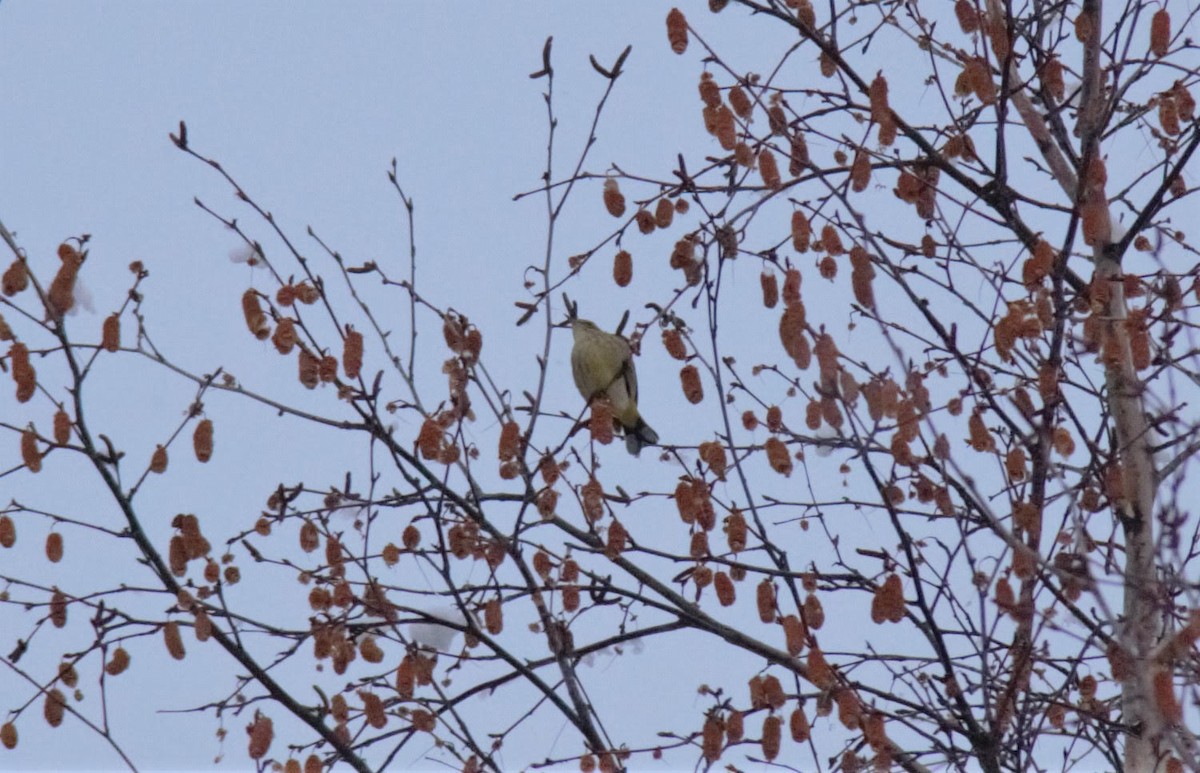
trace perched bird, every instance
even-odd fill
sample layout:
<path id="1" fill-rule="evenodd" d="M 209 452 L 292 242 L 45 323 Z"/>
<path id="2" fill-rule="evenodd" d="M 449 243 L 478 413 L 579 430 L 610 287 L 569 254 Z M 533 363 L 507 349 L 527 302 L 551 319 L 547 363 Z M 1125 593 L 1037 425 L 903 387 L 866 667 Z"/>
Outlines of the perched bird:
<path id="1" fill-rule="evenodd" d="M 614 418 L 624 432 L 627 450 L 636 457 L 643 447 L 658 443 L 658 434 L 640 416 L 637 403 L 638 397 L 637 377 L 629 343 L 623 337 L 603 331 L 590 321 L 576 318 L 571 320 L 574 342 L 571 358 L 574 381 L 582 396 L 589 401 L 599 396 L 607 396 L 612 405 Z"/>

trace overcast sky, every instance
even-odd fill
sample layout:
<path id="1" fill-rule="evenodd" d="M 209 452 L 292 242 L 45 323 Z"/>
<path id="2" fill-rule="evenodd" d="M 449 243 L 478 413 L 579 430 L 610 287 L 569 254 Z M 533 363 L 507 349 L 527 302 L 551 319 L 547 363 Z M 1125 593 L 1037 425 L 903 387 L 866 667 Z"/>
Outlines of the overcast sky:
<path id="1" fill-rule="evenodd" d="M 309 225 L 353 262 L 380 259 L 399 272 L 408 250 L 402 213 L 384 174 L 395 157 L 405 192 L 414 198 L 422 291 L 471 315 L 489 335 L 488 346 L 513 346 L 514 357 L 488 363 L 503 378 L 528 367 L 540 334 L 512 329 L 525 265 L 541 261 L 546 225 L 540 197 L 514 204 L 513 195 L 537 187 L 546 160 L 545 81 L 532 81 L 546 37 L 554 36 L 561 175 L 577 155 L 605 83 L 588 64 L 588 54 L 609 65 L 631 43 L 626 75 L 609 105 L 589 167 L 600 172 L 611 162 L 663 172 L 688 143 L 705 147 L 694 86 L 698 64 L 669 54 L 662 23 L 669 4 L 639 0 L 599 3 L 253 3 L 73 2 L 5 0 L 0 6 L 0 218 L 37 265 L 46 266 L 64 237 L 91 233 L 89 264 L 83 276 L 96 308 L 68 320 L 78 330 L 97 329 L 106 313 L 119 305 L 130 282 L 124 265 L 141 259 L 151 271 L 145 309 L 161 346 L 197 373 L 223 364 L 247 383 L 263 385 L 273 376 L 248 342 L 238 308 L 241 291 L 257 281 L 249 268 L 229 263 L 239 241 L 193 204 L 193 196 L 246 224 L 257 239 L 269 236 L 212 170 L 179 152 L 167 138 L 186 119 L 193 148 L 220 161 L 295 236 Z M 219 431 L 213 465 L 188 470 L 188 490 L 169 485 L 143 492 L 143 512 L 164 514 L 157 532 L 166 544 L 170 514 L 183 509 L 244 520 L 262 506 L 267 478 L 313 481 L 344 460 L 331 444 L 300 459 L 279 460 L 280 444 L 303 448 L 306 438 L 281 422 L 249 435 L 232 432 L 239 419 L 263 421 L 263 413 L 215 395 L 209 400 Z M 170 663 L 111 693 L 115 729 L 144 768 L 203 767 L 224 751 L 229 769 L 245 767 L 243 717 L 231 718 L 225 748 L 214 737 L 211 716 L 145 713 L 146 704 L 179 709 L 195 702 L 229 664 L 211 653 L 192 652 L 186 668 Z M 144 453 L 180 420 L 195 388 L 135 366 L 98 383 L 92 394 L 100 427 L 115 431 L 131 454 Z M 0 768 L 118 768 L 121 762 L 101 740 L 72 723 L 51 731 L 32 715 L 20 722 L 21 745 L 0 758 Z M 103 492 L 63 489 L 63 479 L 86 480 L 87 468 L 77 467 L 78 476 L 0 479 L 0 500 L 15 496 L 68 510 L 81 505 L 104 508 Z M 593 244 L 614 225 L 600 205 L 598 187 L 566 212 L 556 261 Z M 584 312 L 611 328 L 627 307 L 637 314 L 646 295 L 616 295 L 605 266 L 597 267 L 581 300 Z M 78 535 L 67 533 L 67 558 L 47 580 L 76 587 L 106 570 L 128 572 L 128 565 L 80 554 Z M 672 400 L 659 400 L 657 424 L 668 427 L 667 402 L 681 403 L 674 370 L 643 367 L 643 394 L 671 389 Z M 0 674 L 0 695 L 28 687 L 10 674 Z M 53 663 L 66 644 L 62 638 L 38 653 Z M 757 268 L 743 271 L 747 290 L 757 287 Z M 568 384 L 560 391 L 572 411 L 578 398 Z M 678 679 L 682 696 L 695 691 L 694 679 Z M 518 358 L 520 335 L 529 335 L 528 357 Z M 745 41 L 747 69 L 754 65 L 754 41 Z M 566 349 L 558 347 L 556 367 L 564 375 Z M 417 749 L 402 764 L 424 765 Z M 15 633 L 1 632 L 5 648 Z"/>

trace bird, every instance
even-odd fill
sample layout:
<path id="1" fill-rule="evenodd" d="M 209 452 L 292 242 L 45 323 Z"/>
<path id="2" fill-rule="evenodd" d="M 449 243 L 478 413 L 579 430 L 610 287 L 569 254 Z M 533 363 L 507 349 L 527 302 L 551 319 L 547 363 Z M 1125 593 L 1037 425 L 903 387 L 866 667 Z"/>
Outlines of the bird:
<path id="1" fill-rule="evenodd" d="M 589 403 L 598 396 L 606 396 L 612 404 L 614 419 L 624 432 L 627 451 L 636 457 L 644 447 L 658 443 L 659 437 L 640 415 L 638 408 L 638 389 L 636 372 L 629 343 L 621 336 L 605 332 L 589 320 L 574 318 L 570 321 L 574 342 L 571 357 L 572 371 L 575 383 L 580 393 Z"/>

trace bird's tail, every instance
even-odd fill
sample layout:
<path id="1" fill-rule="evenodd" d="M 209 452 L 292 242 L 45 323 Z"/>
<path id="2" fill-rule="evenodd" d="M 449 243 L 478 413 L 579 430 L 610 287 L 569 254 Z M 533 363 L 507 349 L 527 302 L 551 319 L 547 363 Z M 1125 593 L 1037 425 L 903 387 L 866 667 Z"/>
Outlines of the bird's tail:
<path id="1" fill-rule="evenodd" d="M 626 430 L 625 437 L 626 448 L 631 455 L 638 456 L 644 447 L 657 444 L 659 440 L 657 433 L 639 416 L 636 424 L 633 428 Z"/>

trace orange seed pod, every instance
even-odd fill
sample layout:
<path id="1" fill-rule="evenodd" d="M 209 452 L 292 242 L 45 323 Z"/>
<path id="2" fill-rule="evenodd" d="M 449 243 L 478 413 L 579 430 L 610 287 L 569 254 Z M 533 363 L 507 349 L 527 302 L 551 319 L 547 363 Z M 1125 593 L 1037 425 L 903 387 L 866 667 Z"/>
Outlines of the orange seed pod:
<path id="1" fill-rule="evenodd" d="M 761 741 L 761 746 L 764 758 L 769 761 L 775 759 L 779 754 L 781 743 L 782 719 L 778 715 L 772 714 L 764 718 Z"/>
<path id="2" fill-rule="evenodd" d="M 625 200 L 623 195 L 620 191 L 616 178 L 607 178 L 603 186 L 603 199 L 606 210 L 614 217 L 622 217 L 625 211 Z"/>
<path id="3" fill-rule="evenodd" d="M 668 38 L 672 51 L 676 54 L 682 54 L 686 51 L 688 44 L 688 33 L 686 17 L 678 8 L 672 8 L 666 18 L 667 32 Z"/>
<path id="4" fill-rule="evenodd" d="M 493 635 L 499 634 L 503 629 L 503 614 L 500 599 L 496 598 L 492 598 L 487 601 L 484 608 L 484 616 L 485 626 L 488 632 Z"/>
<path id="5" fill-rule="evenodd" d="M 57 532 L 50 532 L 47 536 L 45 547 L 45 552 L 48 560 L 53 563 L 59 562 L 63 556 L 63 538 L 61 533 Z"/>
<path id="6" fill-rule="evenodd" d="M 758 155 L 759 170 L 764 186 L 775 191 L 782 189 L 782 183 L 776 160 L 772 152 L 767 148 L 763 148 Z"/>
<path id="7" fill-rule="evenodd" d="M 698 370 L 694 365 L 688 364 L 683 367 L 680 372 L 681 385 L 686 399 L 693 404 L 697 404 L 703 400 L 703 390 Z"/>
<path id="8" fill-rule="evenodd" d="M 269 749 L 274 737 L 273 724 L 272 720 L 257 710 L 253 722 L 246 729 L 249 736 L 248 749 L 248 754 L 251 759 L 260 759 L 265 756 Z"/>
<path id="9" fill-rule="evenodd" d="M 59 409 L 55 414 L 53 420 L 53 430 L 55 443 L 59 445 L 65 445 L 69 442 L 72 424 L 69 416 L 64 409 Z"/>
<path id="10" fill-rule="evenodd" d="M 313 389 L 320 383 L 321 367 L 321 363 L 319 359 L 306 349 L 301 348 L 298 357 L 298 378 L 302 385 L 309 389 Z"/>
<path id="11" fill-rule="evenodd" d="M 8 515 L 0 515 L 0 547 L 6 548 L 11 548 L 15 543 L 16 536 L 15 523 Z"/>
<path id="12" fill-rule="evenodd" d="M 765 623 L 771 623 L 775 621 L 776 617 L 776 595 L 774 586 L 769 579 L 763 579 L 757 587 L 756 594 L 756 600 L 758 613 L 761 621 Z"/>
<path id="13" fill-rule="evenodd" d="M 625 250 L 621 250 L 614 256 L 613 271 L 614 282 L 620 287 L 625 287 L 629 285 L 632 279 L 633 266 L 631 254 Z"/>
<path id="14" fill-rule="evenodd" d="M 272 334 L 265 314 L 261 306 L 257 292 L 251 288 L 244 292 L 242 299 L 243 314 L 248 328 L 253 335 L 260 340 L 264 340 Z"/>
<path id="15" fill-rule="evenodd" d="M 198 423 L 193 436 L 193 446 L 195 455 L 198 461 L 205 463 L 211 459 L 213 451 L 213 422 L 207 418 L 202 420 Z"/>
<path id="16" fill-rule="evenodd" d="M 1151 20 L 1149 51 L 1155 56 L 1161 58 L 1167 54 L 1171 35 L 1171 22 L 1169 13 L 1165 7 L 1156 11 Z"/>
<path id="17" fill-rule="evenodd" d="M 765 448 L 769 463 L 773 470 L 787 477 L 791 474 L 793 467 L 791 457 L 785 444 L 779 438 L 772 436 L 767 439 L 765 443 Z"/>
<path id="18" fill-rule="evenodd" d="M 75 288 L 78 272 L 83 260 L 82 255 L 69 244 L 63 243 L 57 248 L 61 264 L 48 290 L 47 295 L 49 310 L 56 316 L 60 316 L 70 310 L 75 305 Z"/>
<path id="19" fill-rule="evenodd" d="M 736 599 L 736 594 L 735 587 L 731 578 L 725 571 L 718 571 L 714 577 L 714 587 L 719 603 L 724 607 L 732 606 Z"/>
<path id="20" fill-rule="evenodd" d="M 37 434 L 31 427 L 23 431 L 21 436 L 20 445 L 22 460 L 31 473 L 36 473 L 40 471 L 42 467 L 42 456 L 37 447 Z"/>
<path id="21" fill-rule="evenodd" d="M 115 676 L 125 671 L 128 666 L 130 661 L 130 657 L 127 651 L 122 647 L 118 646 L 113 652 L 108 662 L 104 667 L 105 672 L 111 676 Z"/>
<path id="22" fill-rule="evenodd" d="M 105 319 L 102 328 L 102 335 L 101 348 L 110 352 L 115 352 L 119 350 L 120 344 L 120 322 L 119 315 L 114 312 Z"/>
<path id="23" fill-rule="evenodd" d="M 65 697 L 59 689 L 55 688 L 47 692 L 43 708 L 44 714 L 44 718 L 51 727 L 56 727 L 60 726 L 63 720 L 65 707 Z"/>
<path id="24" fill-rule="evenodd" d="M 186 654 L 180 632 L 179 625 L 176 621 L 170 621 L 163 626 L 163 631 L 164 643 L 171 657 L 177 660 L 182 660 Z"/>
<path id="25" fill-rule="evenodd" d="M 12 296 L 28 288 L 29 280 L 28 270 L 24 261 L 19 258 L 9 265 L 0 279 L 0 291 L 7 296 Z"/>
<path id="26" fill-rule="evenodd" d="M 811 225 L 809 220 L 805 213 L 798 209 L 793 211 L 791 222 L 791 234 L 794 248 L 797 252 L 804 253 L 808 251 L 811 238 Z"/>
<path id="27" fill-rule="evenodd" d="M 345 374 L 348 379 L 357 379 L 361 371 L 363 359 L 364 340 L 362 334 L 351 326 L 347 325 L 346 333 L 343 344 L 343 350 L 342 363 Z"/>

